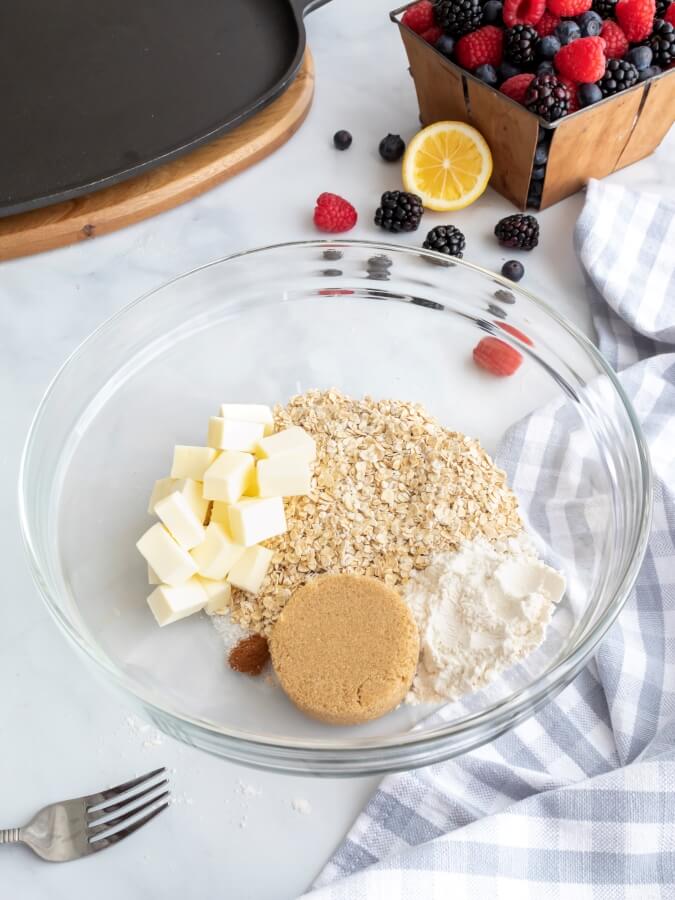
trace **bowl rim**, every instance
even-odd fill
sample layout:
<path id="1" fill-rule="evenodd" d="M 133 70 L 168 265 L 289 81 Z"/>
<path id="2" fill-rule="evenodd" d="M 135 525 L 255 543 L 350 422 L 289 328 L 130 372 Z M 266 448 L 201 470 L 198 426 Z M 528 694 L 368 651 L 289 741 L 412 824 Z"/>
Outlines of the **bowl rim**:
<path id="1" fill-rule="evenodd" d="M 651 521 L 653 476 L 647 444 L 635 412 L 612 367 L 588 337 L 545 301 L 495 272 L 462 259 L 453 259 L 453 264 L 490 278 L 497 284 L 528 299 L 574 339 L 608 379 L 627 416 L 635 444 L 642 489 L 638 497 L 639 523 L 628 563 L 604 613 L 581 640 L 575 651 L 551 664 L 542 677 L 482 710 L 421 734 L 414 729 L 400 736 L 344 740 L 256 736 L 178 711 L 135 683 L 96 646 L 90 643 L 59 607 L 34 545 L 28 508 L 26 474 L 38 427 L 58 383 L 66 371 L 87 350 L 94 339 L 116 327 L 118 320 L 129 315 L 135 308 L 167 288 L 202 271 L 238 259 L 267 252 L 291 249 L 334 249 L 357 247 L 370 252 L 412 256 L 447 262 L 445 255 L 410 245 L 366 240 L 336 238 L 303 240 L 270 244 L 232 253 L 182 273 L 141 294 L 102 322 L 71 352 L 50 381 L 33 416 L 22 451 L 18 477 L 18 501 L 20 528 L 33 580 L 49 612 L 69 640 L 112 679 L 114 685 L 132 696 L 161 727 L 174 721 L 171 733 L 181 733 L 182 725 L 230 750 L 242 762 L 250 754 L 252 764 L 264 767 L 284 768 L 273 763 L 285 758 L 289 763 L 326 761 L 326 774 L 341 774 L 338 767 L 345 762 L 359 763 L 362 769 L 344 774 L 370 774 L 410 766 L 406 758 L 387 762 L 377 754 L 393 755 L 398 751 L 434 751 L 415 765 L 426 765 L 455 755 L 450 741 L 459 733 L 476 737 L 458 752 L 464 753 L 492 739 L 526 717 L 569 684 L 586 663 L 623 608 L 636 579 L 645 554 Z M 217 754 L 213 747 L 202 745 Z"/>

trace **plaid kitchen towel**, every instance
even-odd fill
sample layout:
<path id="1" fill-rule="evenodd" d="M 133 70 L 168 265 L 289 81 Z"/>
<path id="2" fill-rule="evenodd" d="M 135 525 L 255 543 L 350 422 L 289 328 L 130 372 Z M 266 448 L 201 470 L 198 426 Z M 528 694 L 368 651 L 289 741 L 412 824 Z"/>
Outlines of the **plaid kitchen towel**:
<path id="1" fill-rule="evenodd" d="M 311 900 L 367 900 L 488 898 L 593 898 L 675 898 L 675 206 L 659 198 L 591 181 L 575 236 L 579 258 L 588 276 L 588 288 L 600 349 L 619 372 L 649 444 L 655 479 L 653 527 L 645 559 L 629 602 L 590 663 L 570 686 L 532 718 L 487 746 L 449 762 L 385 778 L 315 884 Z M 498 456 L 519 495 L 528 520 L 536 516 L 532 461 L 552 472 L 561 453 L 579 451 L 560 439 L 565 433 L 564 407 L 537 411 L 509 435 Z M 528 477 L 519 472 L 523 448 L 527 448 Z M 575 497 L 574 484 L 563 484 L 560 496 Z M 565 477 L 572 479 L 574 467 L 564 466 Z"/>

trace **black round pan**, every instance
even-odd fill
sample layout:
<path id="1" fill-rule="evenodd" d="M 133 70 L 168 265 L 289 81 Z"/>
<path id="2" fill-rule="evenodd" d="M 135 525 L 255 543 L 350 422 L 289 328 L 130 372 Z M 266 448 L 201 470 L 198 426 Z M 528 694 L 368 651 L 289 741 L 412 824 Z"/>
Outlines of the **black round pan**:
<path id="1" fill-rule="evenodd" d="M 298 71 L 305 46 L 303 15 L 328 0 L 11 0 L 5 0 L 0 18 L 0 217 L 52 204 L 108 186 L 175 157 L 235 127 L 283 92 Z"/>

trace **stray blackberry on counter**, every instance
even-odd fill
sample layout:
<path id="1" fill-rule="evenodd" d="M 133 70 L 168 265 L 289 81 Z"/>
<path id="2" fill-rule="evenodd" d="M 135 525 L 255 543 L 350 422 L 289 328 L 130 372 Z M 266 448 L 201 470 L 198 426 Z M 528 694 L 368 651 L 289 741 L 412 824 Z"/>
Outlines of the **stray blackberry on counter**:
<path id="1" fill-rule="evenodd" d="M 502 246 L 526 250 L 531 250 L 538 245 L 539 227 L 537 220 L 532 215 L 514 214 L 500 220 L 495 227 L 494 234 Z"/>
<path id="2" fill-rule="evenodd" d="M 652 34 L 647 39 L 646 44 L 651 49 L 653 56 L 653 63 L 663 69 L 668 67 L 675 58 L 675 27 L 669 22 L 658 19 L 654 22 Z"/>
<path id="3" fill-rule="evenodd" d="M 569 107 L 569 95 L 566 87 L 555 75 L 549 74 L 537 75 L 531 83 L 525 97 L 525 107 L 548 122 L 552 122 L 567 114 Z"/>
<path id="4" fill-rule="evenodd" d="M 377 209 L 374 218 L 375 224 L 387 231 L 397 233 L 403 231 L 415 231 L 419 226 L 424 210 L 421 199 L 418 195 L 411 193 L 395 190 L 382 193 L 381 204 Z"/>
<path id="5" fill-rule="evenodd" d="M 503 52 L 508 61 L 521 66 L 525 66 L 534 61 L 536 53 L 536 48 L 539 41 L 539 35 L 534 27 L 527 25 L 520 24 L 507 29 L 504 34 Z"/>
<path id="6" fill-rule="evenodd" d="M 509 260 L 504 263 L 501 270 L 502 275 L 506 278 L 514 282 L 519 282 L 524 275 L 524 267 L 518 260 Z"/>
<path id="7" fill-rule="evenodd" d="M 465 236 L 459 229 L 451 225 L 442 225 L 435 227 L 429 231 L 423 243 L 424 248 L 461 259 L 466 245 Z"/>
<path id="8" fill-rule="evenodd" d="M 639 75 L 637 68 L 627 60 L 617 59 L 608 59 L 605 74 L 597 83 L 603 97 L 607 97 L 629 88 L 637 83 Z"/>
<path id="9" fill-rule="evenodd" d="M 381 140 L 378 148 L 380 156 L 387 162 L 395 162 L 401 159 L 405 150 L 405 144 L 400 135 L 389 134 Z"/>
<path id="10" fill-rule="evenodd" d="M 453 37 L 457 38 L 477 29 L 481 24 L 483 12 L 480 0 L 435 0 L 434 7 L 435 18 L 438 26 Z"/>
<path id="11" fill-rule="evenodd" d="M 352 136 L 348 130 L 338 130 L 333 137 L 333 142 L 336 149 L 343 151 L 349 148 L 352 142 Z"/>

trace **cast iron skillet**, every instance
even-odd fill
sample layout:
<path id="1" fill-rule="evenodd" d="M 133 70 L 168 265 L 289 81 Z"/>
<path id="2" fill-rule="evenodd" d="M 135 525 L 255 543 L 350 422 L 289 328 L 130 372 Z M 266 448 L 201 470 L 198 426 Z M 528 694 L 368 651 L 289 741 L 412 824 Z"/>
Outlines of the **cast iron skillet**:
<path id="1" fill-rule="evenodd" d="M 299 69 L 305 47 L 304 14 L 328 0 L 4 0 L 0 36 L 0 217 L 41 207 L 108 186 L 181 154 L 234 127 L 282 93 Z"/>

